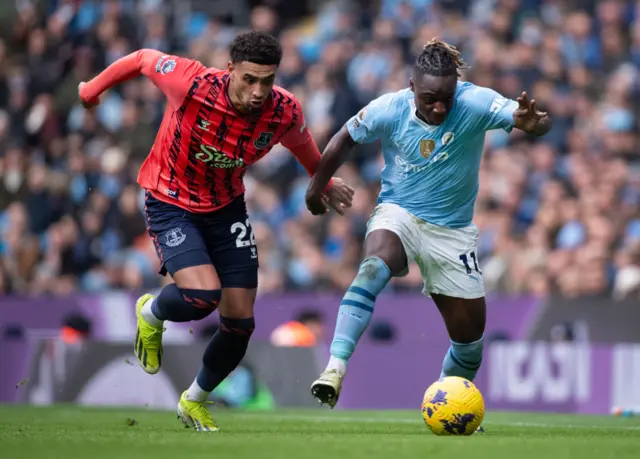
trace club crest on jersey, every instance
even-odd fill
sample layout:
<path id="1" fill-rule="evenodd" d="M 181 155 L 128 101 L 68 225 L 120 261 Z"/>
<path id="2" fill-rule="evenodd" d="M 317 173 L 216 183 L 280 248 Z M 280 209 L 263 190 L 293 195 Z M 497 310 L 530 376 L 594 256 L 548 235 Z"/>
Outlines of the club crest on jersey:
<path id="1" fill-rule="evenodd" d="M 424 139 L 420 140 L 420 153 L 424 158 L 428 159 L 435 148 L 435 141 L 431 139 Z"/>
<path id="2" fill-rule="evenodd" d="M 452 132 L 446 132 L 443 136 L 441 140 L 442 144 L 445 145 L 446 145 L 452 142 L 454 138 L 454 133 Z"/>
<path id="3" fill-rule="evenodd" d="M 254 140 L 254 146 L 258 149 L 263 149 L 267 147 L 271 141 L 273 136 L 273 132 L 261 132 L 258 138 Z"/>
<path id="4" fill-rule="evenodd" d="M 182 232 L 181 228 L 175 228 L 168 231 L 166 235 L 166 245 L 170 247 L 176 247 L 183 243 L 187 236 Z"/>

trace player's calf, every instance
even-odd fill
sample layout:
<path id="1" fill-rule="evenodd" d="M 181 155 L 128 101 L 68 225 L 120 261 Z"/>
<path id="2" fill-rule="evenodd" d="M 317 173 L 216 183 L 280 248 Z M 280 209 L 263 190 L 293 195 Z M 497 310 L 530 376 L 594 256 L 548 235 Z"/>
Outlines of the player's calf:
<path id="1" fill-rule="evenodd" d="M 385 262 L 379 257 L 372 256 L 365 259 L 361 264 L 357 275 L 343 298 L 340 307 L 333 339 L 330 350 L 331 356 L 326 369 L 312 385 L 311 390 L 312 395 L 322 403 L 327 403 L 333 408 L 337 402 L 340 392 L 343 378 L 346 372 L 347 363 L 354 351 L 357 343 L 369 324 L 374 310 L 377 295 L 384 289 L 391 277 L 391 271 Z"/>
<path id="2" fill-rule="evenodd" d="M 347 291 L 341 303 L 338 316 L 333 340 L 330 348 L 332 359 L 328 368 L 336 369 L 342 373 L 346 372 L 346 363 L 350 358 L 354 351 L 357 343 L 369 324 L 374 310 L 376 298 L 388 283 L 391 277 L 391 271 L 383 260 L 378 257 L 369 257 L 362 262 L 356 277 Z"/>
<path id="3" fill-rule="evenodd" d="M 236 319 L 220 316 L 220 325 L 218 330 L 207 347 L 203 356 L 203 365 L 195 380 L 185 395 L 187 400 L 196 401 L 202 401 L 207 399 L 209 395 L 239 364 L 245 355 L 250 339 L 255 327 L 255 321 L 253 317 L 249 318 Z"/>
<path id="4" fill-rule="evenodd" d="M 443 318 L 450 337 L 450 346 L 444 359 L 441 376 L 458 376 L 473 381 L 482 362 L 483 350 L 483 336 L 486 320 L 486 304 L 484 298 L 463 298 L 438 294 L 431 294 Z"/>

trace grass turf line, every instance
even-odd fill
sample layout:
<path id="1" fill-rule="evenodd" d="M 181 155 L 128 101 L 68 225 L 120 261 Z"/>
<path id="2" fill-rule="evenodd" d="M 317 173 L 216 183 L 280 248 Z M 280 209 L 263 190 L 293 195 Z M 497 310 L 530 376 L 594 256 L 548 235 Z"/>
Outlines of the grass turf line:
<path id="1" fill-rule="evenodd" d="M 611 458 L 622 459 L 640 457 L 640 418 L 623 418 L 521 413 L 489 413 L 486 418 L 487 434 L 465 438 L 437 437 L 428 432 L 418 411 L 362 411 L 282 410 L 271 412 L 213 411 L 223 431 L 215 433 L 201 433 L 184 429 L 173 413 L 132 408 L 87 408 L 71 406 L 59 406 L 42 408 L 23 406 L 0 406 L 0 449 L 2 457 L 33 459 L 67 459 L 71 457 L 132 459 L 221 458 L 246 459 L 277 458 L 298 459 L 331 459 L 337 455 L 347 458 L 386 459 L 464 456 L 470 458 L 560 459 L 564 458 L 597 459 Z"/>

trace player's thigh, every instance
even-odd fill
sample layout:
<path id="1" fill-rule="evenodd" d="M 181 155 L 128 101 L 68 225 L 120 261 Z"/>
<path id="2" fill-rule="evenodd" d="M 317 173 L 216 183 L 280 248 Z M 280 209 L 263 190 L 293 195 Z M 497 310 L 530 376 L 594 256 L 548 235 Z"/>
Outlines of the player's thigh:
<path id="1" fill-rule="evenodd" d="M 256 289 L 258 282 L 258 252 L 252 227 L 247 214 L 246 206 L 242 197 L 237 199 L 227 206 L 213 213 L 198 218 L 198 227 L 203 235 L 209 257 L 215 267 L 223 289 Z"/>
<path id="2" fill-rule="evenodd" d="M 431 294 L 432 297 L 442 316 L 450 338 L 454 341 L 462 343 L 467 343 L 475 341 L 481 338 L 485 330 L 486 318 L 486 303 L 484 297 L 471 299 L 465 298 L 457 298 L 439 294 Z"/>
<path id="3" fill-rule="evenodd" d="M 160 274 L 165 275 L 169 273 L 179 288 L 206 290 L 220 289 L 220 282 L 211 261 L 201 232 L 191 219 L 191 214 L 176 206 L 159 201 L 147 193 L 145 200 L 145 216 L 148 232 L 152 240 L 161 264 Z"/>
<path id="4" fill-rule="evenodd" d="M 395 204 L 383 203 L 377 206 L 367 225 L 367 233 L 365 243 L 365 257 L 378 256 L 387 264 L 393 276 L 405 276 L 408 272 L 408 264 L 416 259 L 420 247 L 415 243 L 419 238 L 419 229 L 408 212 Z"/>
<path id="5" fill-rule="evenodd" d="M 475 226 L 457 229 L 446 228 L 428 224 L 423 226 L 424 240 L 424 250 L 422 255 L 424 260 L 425 294 L 429 294 L 434 300 L 444 320 L 451 339 L 458 342 L 471 342 L 480 338 L 484 332 L 486 320 L 486 313 L 484 284 L 477 256 L 478 231 Z"/>

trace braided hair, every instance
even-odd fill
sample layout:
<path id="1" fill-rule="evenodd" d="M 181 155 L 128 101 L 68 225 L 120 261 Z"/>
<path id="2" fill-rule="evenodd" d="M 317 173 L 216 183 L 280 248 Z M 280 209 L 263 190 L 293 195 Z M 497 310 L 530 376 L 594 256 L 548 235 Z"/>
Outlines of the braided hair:
<path id="1" fill-rule="evenodd" d="M 454 46 L 433 37 L 424 47 L 421 53 L 416 60 L 416 69 L 423 73 L 434 76 L 448 76 L 455 75 L 460 76 L 459 70 L 470 68 L 463 59 L 459 50 Z"/>

